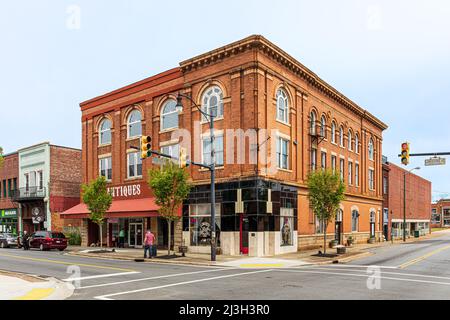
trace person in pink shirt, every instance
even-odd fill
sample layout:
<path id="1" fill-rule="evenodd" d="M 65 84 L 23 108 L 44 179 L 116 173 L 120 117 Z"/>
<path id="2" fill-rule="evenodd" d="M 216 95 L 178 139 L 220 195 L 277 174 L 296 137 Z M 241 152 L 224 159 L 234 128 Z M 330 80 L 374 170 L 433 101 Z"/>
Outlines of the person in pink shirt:
<path id="1" fill-rule="evenodd" d="M 144 240 L 144 258 L 147 258 L 147 250 L 149 253 L 149 257 L 151 260 L 152 256 L 153 248 L 155 237 L 153 233 L 149 230 L 147 230 Z"/>

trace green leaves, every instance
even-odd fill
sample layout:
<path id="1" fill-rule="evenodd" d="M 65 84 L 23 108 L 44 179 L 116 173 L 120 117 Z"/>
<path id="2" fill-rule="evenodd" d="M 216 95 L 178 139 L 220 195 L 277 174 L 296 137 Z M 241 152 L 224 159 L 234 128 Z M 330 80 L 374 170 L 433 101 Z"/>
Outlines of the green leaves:
<path id="1" fill-rule="evenodd" d="M 332 171 L 326 170 L 328 171 L 316 171 L 311 173 L 308 178 L 309 196 L 311 208 L 319 219 L 325 221 L 328 225 L 328 222 L 335 218 L 336 212 L 339 208 L 340 204 L 345 198 L 345 185 L 341 180 L 340 175 L 337 173 L 333 174 Z"/>
<path id="2" fill-rule="evenodd" d="M 3 152 L 3 148 L 1 146 L 0 149 L 0 168 L 3 166 L 4 162 Z"/>
<path id="3" fill-rule="evenodd" d="M 105 214 L 110 207 L 112 203 L 112 195 L 108 192 L 107 187 L 107 183 L 105 177 L 101 176 L 87 185 L 82 185 L 82 197 L 83 201 L 87 206 L 91 214 L 90 219 L 95 223 L 99 225 L 103 224 L 104 216 Z"/>
<path id="4" fill-rule="evenodd" d="M 156 200 L 156 204 L 160 207 L 159 212 L 160 215 L 168 220 L 172 221 L 178 219 L 177 210 L 182 204 L 184 200 L 188 197 L 191 187 L 188 181 L 189 176 L 187 172 L 172 161 L 168 161 L 160 168 L 151 169 L 148 173 L 148 183 L 154 194 Z"/>

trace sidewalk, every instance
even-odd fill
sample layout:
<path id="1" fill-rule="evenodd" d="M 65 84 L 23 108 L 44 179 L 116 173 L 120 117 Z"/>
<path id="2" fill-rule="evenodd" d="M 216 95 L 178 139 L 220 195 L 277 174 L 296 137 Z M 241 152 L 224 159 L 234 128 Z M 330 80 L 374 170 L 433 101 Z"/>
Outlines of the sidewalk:
<path id="1" fill-rule="evenodd" d="M 186 253 L 186 257 L 181 257 L 181 254 L 177 253 L 177 258 L 167 259 L 167 250 L 158 250 L 158 256 L 151 259 L 143 259 L 143 249 L 136 249 L 132 248 L 122 249 L 115 249 L 115 252 L 111 252 L 112 248 L 107 249 L 110 252 L 102 253 L 97 253 L 89 252 L 98 250 L 100 248 L 76 247 L 69 247 L 67 254 L 79 256 L 112 259 L 135 261 L 136 259 L 141 262 L 150 263 L 159 263 L 182 264 L 209 266 L 223 266 L 248 268 L 263 267 L 287 267 L 316 264 L 325 264 L 349 262 L 353 260 L 372 255 L 371 250 L 372 249 L 384 246 L 394 246 L 403 244 L 403 240 L 396 240 L 392 245 L 391 241 L 371 244 L 357 244 L 347 248 L 347 253 L 330 257 L 324 257 L 314 256 L 318 253 L 318 249 L 314 250 L 302 251 L 270 257 L 264 257 L 260 258 L 243 255 L 239 256 L 216 255 L 216 262 L 211 262 L 209 254 L 202 254 Z M 411 238 L 407 239 L 406 243 L 412 243 L 442 236 L 446 234 L 450 233 L 450 230 L 444 230 L 418 238 Z M 327 254 L 336 254 L 336 249 L 327 248 Z"/>
<path id="2" fill-rule="evenodd" d="M 55 279 L 45 279 L 33 276 L 15 273 L 0 271 L 0 300 L 62 300 L 70 297 L 73 293 L 74 289 L 72 285 L 64 283 Z"/>

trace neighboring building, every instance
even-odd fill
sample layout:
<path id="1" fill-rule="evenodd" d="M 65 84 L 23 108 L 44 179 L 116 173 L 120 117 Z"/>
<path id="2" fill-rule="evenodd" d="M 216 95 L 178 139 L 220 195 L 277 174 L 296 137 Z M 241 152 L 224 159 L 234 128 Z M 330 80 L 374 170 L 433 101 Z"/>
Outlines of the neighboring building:
<path id="1" fill-rule="evenodd" d="M 143 230 L 150 228 L 156 233 L 158 246 L 167 242 L 166 222 L 158 216 L 156 205 L 146 182 L 146 172 L 151 166 L 152 160 L 141 161 L 139 152 L 132 148 L 138 146 L 140 135 L 152 135 L 153 149 L 176 155 L 181 144 L 189 147 L 190 158 L 198 162 L 210 163 L 209 128 L 191 102 L 183 98 L 183 110 L 179 115 L 175 109 L 177 92 L 188 94 L 206 111 L 216 113 L 215 130 L 217 201 L 217 225 L 219 232 L 219 246 L 223 254 L 260 256 L 271 255 L 321 246 L 324 231 L 343 243 L 351 236 L 358 242 L 366 242 L 371 236 L 381 240 L 382 228 L 382 132 L 387 128 L 385 124 L 343 95 L 285 52 L 261 36 L 252 36 L 182 62 L 178 67 L 82 103 L 82 162 L 83 182 L 88 182 L 100 175 L 107 177 L 114 199 L 105 228 L 106 241 L 111 246 L 122 228 L 126 233 L 126 243 L 130 246 L 142 246 Z M 190 252 L 210 253 L 210 171 L 191 166 L 188 170 L 195 186 L 182 209 L 182 220 L 174 226 L 175 248 L 183 244 L 189 247 Z M 327 168 L 339 171 L 347 187 L 346 199 L 342 204 L 335 221 L 325 231 L 309 207 L 307 180 L 309 171 Z M 63 213 L 64 218 L 78 218 L 83 220 L 83 245 L 98 242 L 98 228 L 89 221 L 89 214 L 84 203 Z M 247 134 L 241 141 L 235 135 L 240 129 Z M 233 147 L 243 141 L 244 147 Z"/>
<path id="2" fill-rule="evenodd" d="M 450 199 L 442 199 L 437 202 L 438 203 L 433 203 L 431 206 L 431 223 L 432 227 L 450 227 Z"/>
<path id="3" fill-rule="evenodd" d="M 389 192 L 390 188 L 389 183 L 389 176 L 390 168 L 387 157 L 383 156 L 382 159 L 383 164 L 382 167 L 383 175 L 382 173 L 383 195 L 383 215 L 382 222 L 383 226 L 382 231 L 383 229 L 383 235 L 385 240 L 391 240 L 391 226 L 389 210 Z"/>
<path id="4" fill-rule="evenodd" d="M 406 233 L 407 237 L 414 236 L 414 231 L 420 231 L 420 235 L 424 235 L 431 232 L 430 226 L 431 218 L 431 202 L 432 186 L 431 182 L 419 176 L 388 162 L 383 163 L 383 190 L 385 194 L 383 205 L 384 216 L 388 218 L 389 224 L 384 233 L 386 239 L 389 240 L 394 236 L 394 239 L 403 237 L 404 209 L 404 196 L 405 192 L 404 183 L 404 176 L 406 173 Z"/>
<path id="5" fill-rule="evenodd" d="M 12 153 L 4 156 L 4 162 L 2 167 L 0 167 L 0 232 L 10 232 L 18 234 L 18 204 L 12 200 L 14 190 L 16 190 L 18 185 L 18 153 Z"/>
<path id="6" fill-rule="evenodd" d="M 13 192 L 13 198 L 19 205 L 19 227 L 20 231 L 25 230 L 31 232 L 42 230 L 62 231 L 64 226 L 59 214 L 64 211 L 80 202 L 81 168 L 81 150 L 52 145 L 46 142 L 18 150 L 18 164 L 19 188 Z M 71 225 L 75 227 L 81 223 L 77 220 L 70 221 L 65 221 L 66 226 Z"/>

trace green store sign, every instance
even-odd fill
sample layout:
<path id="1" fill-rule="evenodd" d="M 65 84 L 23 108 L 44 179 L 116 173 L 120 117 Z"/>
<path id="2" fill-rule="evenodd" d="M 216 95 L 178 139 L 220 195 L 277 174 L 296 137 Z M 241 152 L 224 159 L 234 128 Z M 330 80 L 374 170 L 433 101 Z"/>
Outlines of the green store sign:
<path id="1" fill-rule="evenodd" d="M 13 218 L 17 217 L 17 210 L 15 209 L 6 209 L 4 210 L 0 210 L 1 215 L 0 216 L 2 218 Z"/>

